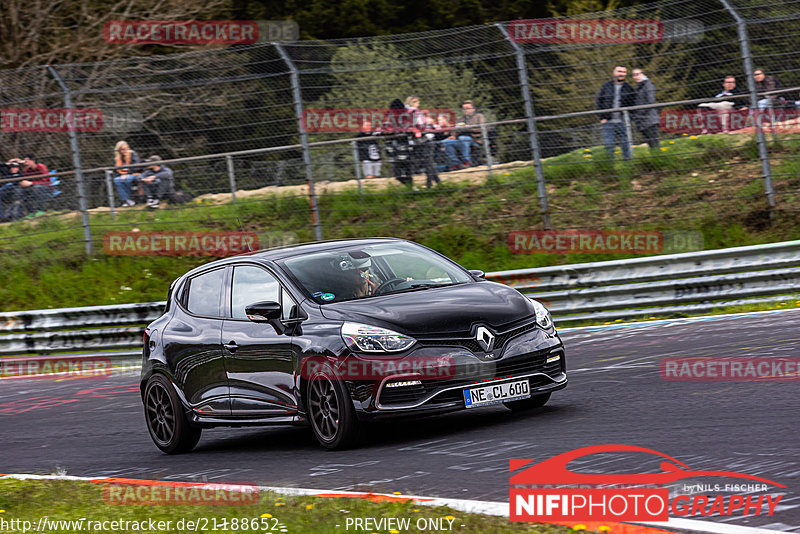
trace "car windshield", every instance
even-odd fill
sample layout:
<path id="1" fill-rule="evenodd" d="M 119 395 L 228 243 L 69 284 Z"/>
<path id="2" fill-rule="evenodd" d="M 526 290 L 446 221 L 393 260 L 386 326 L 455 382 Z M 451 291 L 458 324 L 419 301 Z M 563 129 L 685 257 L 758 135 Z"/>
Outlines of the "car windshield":
<path id="1" fill-rule="evenodd" d="M 366 298 L 395 293 L 416 291 L 469 282 L 473 279 L 459 266 L 424 248 L 410 243 L 392 242 L 303 255 L 283 260 L 282 264 L 319 304 Z"/>

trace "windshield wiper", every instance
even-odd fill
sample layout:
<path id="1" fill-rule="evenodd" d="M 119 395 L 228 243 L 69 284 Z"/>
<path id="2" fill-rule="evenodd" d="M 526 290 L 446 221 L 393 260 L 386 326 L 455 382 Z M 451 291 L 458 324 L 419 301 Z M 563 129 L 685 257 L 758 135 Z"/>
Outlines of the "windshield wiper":
<path id="1" fill-rule="evenodd" d="M 416 284 L 412 284 L 407 287 L 389 291 L 382 292 L 381 295 L 386 295 L 407 292 L 411 292 L 420 290 L 424 290 L 434 288 L 449 286 L 455 284 L 447 283 L 418 283 Z"/>

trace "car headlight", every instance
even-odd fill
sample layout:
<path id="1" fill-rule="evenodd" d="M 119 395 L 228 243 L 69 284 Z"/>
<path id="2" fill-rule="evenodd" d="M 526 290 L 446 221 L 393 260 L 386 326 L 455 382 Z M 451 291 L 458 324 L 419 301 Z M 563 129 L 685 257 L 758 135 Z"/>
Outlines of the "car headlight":
<path id="1" fill-rule="evenodd" d="M 342 326 L 341 333 L 343 339 L 349 348 L 360 351 L 373 353 L 388 352 L 397 352 L 405 350 L 412 346 L 417 341 L 408 336 L 386 329 L 374 326 L 349 322 L 345 322 Z"/>
<path id="2" fill-rule="evenodd" d="M 543 329 L 548 330 L 553 327 L 553 324 L 551 316 L 548 310 L 539 302 L 533 299 L 529 299 L 534 308 L 535 312 L 536 323 Z"/>

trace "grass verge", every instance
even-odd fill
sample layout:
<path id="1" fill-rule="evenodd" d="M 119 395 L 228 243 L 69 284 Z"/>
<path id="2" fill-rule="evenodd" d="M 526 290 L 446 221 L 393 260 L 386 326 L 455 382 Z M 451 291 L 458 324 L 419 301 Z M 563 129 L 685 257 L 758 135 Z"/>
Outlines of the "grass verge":
<path id="1" fill-rule="evenodd" d="M 748 135 L 718 135 L 666 139 L 660 152 L 651 154 L 646 148 L 636 147 L 633 161 L 608 161 L 601 147 L 581 149 L 543 161 L 553 228 L 622 229 L 702 232 L 705 250 L 795 239 L 800 235 L 800 195 L 796 195 L 800 138 L 786 137 L 770 147 L 779 208 L 770 212 L 767 208 L 755 145 Z M 91 214 L 95 254 L 86 256 L 79 214 L 65 213 L 0 226 L 0 311 L 125 303 L 164 300 L 169 282 L 189 269 L 213 258 L 206 256 L 116 256 L 103 253 L 103 235 L 110 231 L 251 231 L 260 234 L 262 246 L 286 241 L 314 241 L 307 196 L 277 192 L 243 196 L 235 205 L 209 199 L 183 206 L 157 210 L 121 209 L 116 220 L 108 212 Z M 490 178 L 482 174 L 467 182 L 447 181 L 432 190 L 416 191 L 395 185 L 367 189 L 360 195 L 355 187 L 322 192 L 318 198 L 325 239 L 383 235 L 412 239 L 438 250 L 466 267 L 492 271 L 625 258 L 634 255 L 566 254 L 512 254 L 507 243 L 509 231 L 542 228 L 533 167 L 499 170 Z"/>

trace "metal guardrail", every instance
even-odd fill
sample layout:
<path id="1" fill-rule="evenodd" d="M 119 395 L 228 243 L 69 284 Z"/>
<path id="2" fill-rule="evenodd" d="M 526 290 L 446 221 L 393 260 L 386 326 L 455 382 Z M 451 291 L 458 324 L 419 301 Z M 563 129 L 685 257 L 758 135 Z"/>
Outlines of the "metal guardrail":
<path id="1" fill-rule="evenodd" d="M 659 315 L 704 313 L 720 307 L 773 302 L 800 297 L 800 240 L 787 242 L 686 253 L 488 273 L 486 279 L 504 283 L 546 304 L 559 325 L 591 320 L 605 321 Z M 0 313 L 0 355 L 27 354 L 44 354 L 56 352 L 135 349 L 141 346 L 143 327 L 162 313 L 165 302 L 145 303 Z"/>

